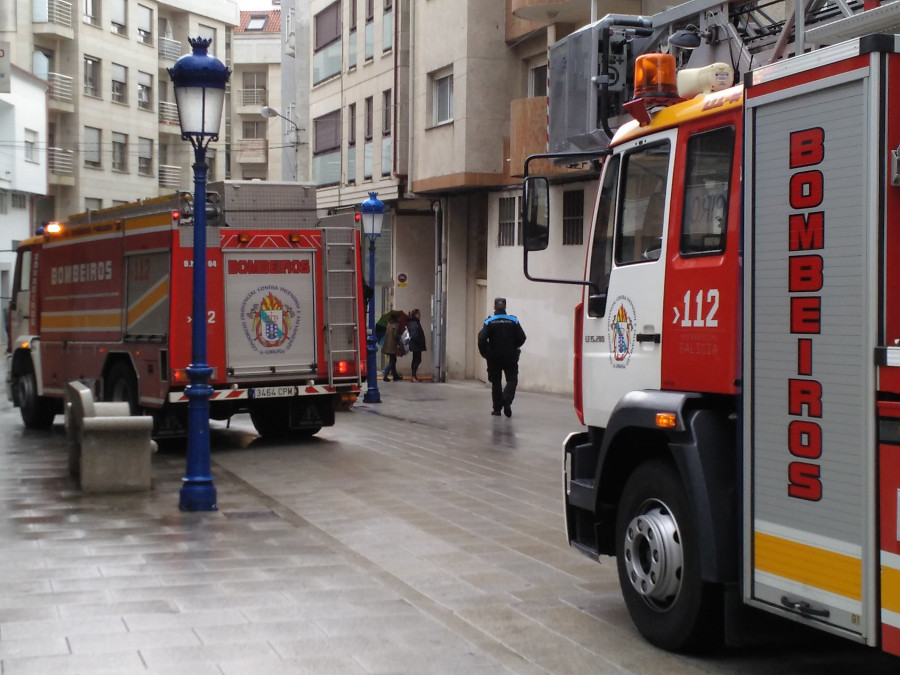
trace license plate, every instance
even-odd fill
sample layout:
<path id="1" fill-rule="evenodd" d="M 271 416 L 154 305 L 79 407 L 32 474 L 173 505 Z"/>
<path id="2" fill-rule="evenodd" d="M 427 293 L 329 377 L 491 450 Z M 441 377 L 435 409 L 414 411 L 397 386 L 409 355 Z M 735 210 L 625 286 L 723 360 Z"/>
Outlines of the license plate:
<path id="1" fill-rule="evenodd" d="M 296 391 L 295 387 L 291 385 L 284 385 L 280 386 L 260 387 L 250 389 L 253 398 L 268 398 L 293 396 Z"/>

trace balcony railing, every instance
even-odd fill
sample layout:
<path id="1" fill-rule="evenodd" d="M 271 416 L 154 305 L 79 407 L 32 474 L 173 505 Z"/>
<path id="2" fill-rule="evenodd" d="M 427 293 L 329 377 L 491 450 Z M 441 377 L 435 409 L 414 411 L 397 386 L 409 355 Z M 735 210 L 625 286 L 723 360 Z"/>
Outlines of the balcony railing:
<path id="1" fill-rule="evenodd" d="M 158 168 L 159 172 L 158 183 L 160 187 L 176 189 L 180 187 L 181 166 L 164 165 L 160 164 Z"/>
<path id="2" fill-rule="evenodd" d="M 48 161 L 50 173 L 58 175 L 72 175 L 74 171 L 74 151 L 68 149 L 56 147 L 50 147 L 48 150 Z"/>
<path id="3" fill-rule="evenodd" d="M 169 38 L 159 37 L 158 42 L 158 54 L 160 59 L 173 61 L 177 61 L 182 55 L 182 47 L 180 42 Z"/>
<path id="4" fill-rule="evenodd" d="M 62 74 L 52 72 L 48 74 L 48 80 L 50 84 L 49 98 L 53 100 L 71 103 L 73 100 L 73 78 Z"/>
<path id="5" fill-rule="evenodd" d="M 244 106 L 261 106 L 266 105 L 267 99 L 267 88 L 253 88 L 251 89 L 245 89 L 241 90 L 241 104 Z"/>
<path id="6" fill-rule="evenodd" d="M 51 23 L 62 27 L 71 29 L 73 24 L 72 13 L 72 3 L 65 0 L 33 0 L 33 23 Z"/>
<path id="7" fill-rule="evenodd" d="M 165 124 L 172 124 L 179 125 L 179 120 L 177 108 L 177 104 L 173 102 L 163 101 L 159 101 L 159 122 Z"/>
<path id="8" fill-rule="evenodd" d="M 268 143 L 266 139 L 241 139 L 237 141 L 234 149 L 235 155 L 235 162 L 243 164 L 249 164 L 266 163 L 268 160 Z"/>

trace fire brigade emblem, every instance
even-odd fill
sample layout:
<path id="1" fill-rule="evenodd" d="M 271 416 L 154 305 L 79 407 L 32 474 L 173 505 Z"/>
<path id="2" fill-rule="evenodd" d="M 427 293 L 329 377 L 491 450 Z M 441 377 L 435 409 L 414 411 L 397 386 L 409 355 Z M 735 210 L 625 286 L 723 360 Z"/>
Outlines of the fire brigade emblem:
<path id="1" fill-rule="evenodd" d="M 635 336 L 635 312 L 632 302 L 625 296 L 619 296 L 612 304 L 609 315 L 608 326 L 610 342 L 610 364 L 616 368 L 623 368 L 627 366 L 634 348 Z"/>
<path id="2" fill-rule="evenodd" d="M 278 287 L 262 287 L 245 298 L 242 308 L 242 321 L 245 335 L 253 348 L 262 353 L 284 352 L 288 349 L 295 333 L 299 309 L 299 304 L 294 296 L 286 289 Z"/>

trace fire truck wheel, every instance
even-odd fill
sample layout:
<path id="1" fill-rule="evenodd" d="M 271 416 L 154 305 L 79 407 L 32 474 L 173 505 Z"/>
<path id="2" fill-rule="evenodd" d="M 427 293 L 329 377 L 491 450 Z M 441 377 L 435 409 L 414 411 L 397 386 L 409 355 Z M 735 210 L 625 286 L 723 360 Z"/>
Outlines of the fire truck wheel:
<path id="1" fill-rule="evenodd" d="M 253 425 L 262 438 L 283 438 L 289 434 L 289 415 L 287 399 L 263 399 L 256 405 L 251 405 L 249 412 Z"/>
<path id="2" fill-rule="evenodd" d="M 131 366 L 122 361 L 118 361 L 111 367 L 107 376 L 104 393 L 107 401 L 123 401 L 128 403 L 131 415 L 139 415 L 140 411 L 138 399 L 138 386 L 137 379 Z"/>
<path id="3" fill-rule="evenodd" d="M 29 358 L 23 371 L 14 379 L 14 390 L 15 398 L 20 408 L 20 413 L 25 427 L 29 429 L 47 429 L 51 427 L 56 411 L 56 407 L 53 400 L 38 395 L 34 368 Z"/>
<path id="4" fill-rule="evenodd" d="M 722 614 L 717 610 L 720 588 L 702 582 L 700 574 L 699 534 L 692 518 L 680 477 L 670 464 L 660 461 L 652 461 L 637 467 L 626 483 L 619 503 L 616 532 L 617 543 L 616 554 L 620 584 L 628 611 L 639 632 L 651 643 L 663 649 L 677 651 L 693 651 L 713 646 L 721 640 Z"/>

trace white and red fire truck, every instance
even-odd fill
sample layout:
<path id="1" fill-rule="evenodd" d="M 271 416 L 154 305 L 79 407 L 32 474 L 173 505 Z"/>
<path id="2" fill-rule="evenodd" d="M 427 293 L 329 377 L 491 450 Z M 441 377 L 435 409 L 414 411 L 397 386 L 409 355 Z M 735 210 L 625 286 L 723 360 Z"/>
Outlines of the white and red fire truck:
<path id="1" fill-rule="evenodd" d="M 48 427 L 61 408 L 65 383 L 77 379 L 89 384 L 102 399 L 128 401 L 135 415 L 145 410 L 155 415 L 155 435 L 176 435 L 185 431 L 187 370 L 191 356 L 193 207 L 191 195 L 181 193 L 80 214 L 63 223 L 54 223 L 19 246 L 10 310 L 7 392 L 28 428 Z M 335 422 L 335 411 L 353 404 L 360 390 L 365 349 L 362 301 L 361 258 L 358 232 L 348 228 L 317 227 L 314 186 L 279 182 L 229 181 L 209 184 L 207 210 L 207 292 L 208 364 L 212 367 L 210 414 L 216 420 L 246 411 L 262 436 L 310 435 Z"/>
<path id="2" fill-rule="evenodd" d="M 900 217 L 900 35 L 854 33 L 900 24 L 900 1 L 843 18 L 838 10 L 825 17 L 783 15 L 770 37 L 768 54 L 753 51 L 763 30 L 740 22 L 752 3 L 715 4 L 698 0 L 650 18 L 608 16 L 589 28 L 608 52 L 590 62 L 615 65 L 634 84 L 635 96 L 601 133 L 597 155 L 569 153 L 560 162 L 602 164 L 583 279 L 534 279 L 583 284 L 582 302 L 574 309 L 574 406 L 586 429 L 564 440 L 564 497 L 568 539 L 574 548 L 592 558 L 615 555 L 623 597 L 636 628 L 656 646 L 678 650 L 702 647 L 740 623 L 736 619 L 768 612 L 900 655 Z M 545 175 L 525 179 L 525 273 L 536 251 L 547 249 L 555 184 Z M 679 60 L 695 65 L 674 43 L 718 52 L 717 64 L 676 72 Z M 603 90 L 617 80 L 617 73 L 601 68 L 592 81 Z M 591 104 L 611 112 L 607 90 Z M 554 80 L 550 78 L 550 127 L 554 126 Z"/>

